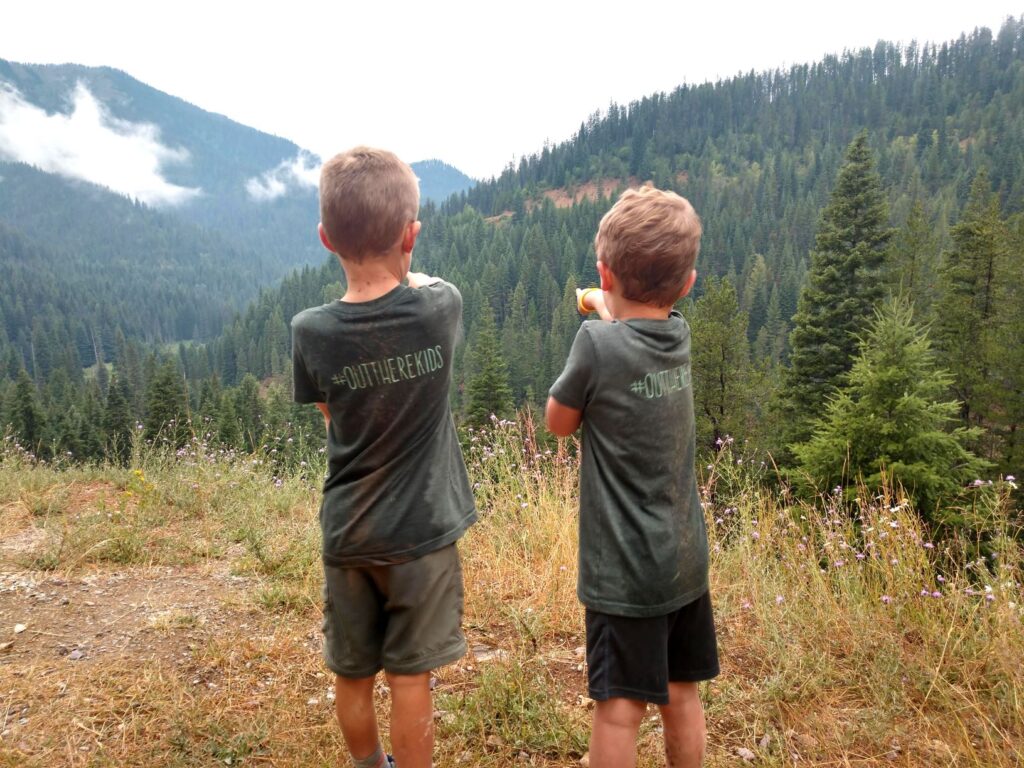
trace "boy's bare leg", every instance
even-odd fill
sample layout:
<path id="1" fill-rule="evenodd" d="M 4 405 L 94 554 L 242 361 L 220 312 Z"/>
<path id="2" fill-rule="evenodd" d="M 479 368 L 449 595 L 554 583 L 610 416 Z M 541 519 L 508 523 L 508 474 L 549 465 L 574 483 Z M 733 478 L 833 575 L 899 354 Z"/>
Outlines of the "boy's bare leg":
<path id="1" fill-rule="evenodd" d="M 697 683 L 689 682 L 669 682 L 669 704 L 659 707 L 663 723 L 666 757 L 668 768 L 698 768 L 702 765 L 706 742 L 706 725 L 702 706 L 699 696 Z"/>
<path id="2" fill-rule="evenodd" d="M 373 704 L 373 691 L 375 676 L 360 678 L 347 678 L 335 675 L 335 705 L 336 715 L 349 751 L 355 759 L 363 759 L 373 754 L 379 745 L 378 727 Z"/>
<path id="3" fill-rule="evenodd" d="M 636 742 L 639 728 L 647 707 L 645 702 L 622 698 L 611 698 L 605 701 L 598 701 L 595 708 L 590 746 L 590 768 L 635 768 L 637 756 Z"/>
<path id="4" fill-rule="evenodd" d="M 385 673 L 390 688 L 392 700 L 390 735 L 395 764 L 401 768 L 431 768 L 434 737 L 432 697 L 429 684 L 430 676 L 428 672 L 414 675 L 402 675 Z"/>

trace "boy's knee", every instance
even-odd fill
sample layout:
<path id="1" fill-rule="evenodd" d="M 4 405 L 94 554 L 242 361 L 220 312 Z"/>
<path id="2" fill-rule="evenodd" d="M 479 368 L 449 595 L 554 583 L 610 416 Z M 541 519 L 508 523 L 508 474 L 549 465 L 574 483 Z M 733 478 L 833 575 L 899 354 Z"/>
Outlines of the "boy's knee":
<path id="1" fill-rule="evenodd" d="M 618 728 L 638 729 L 646 712 L 647 706 L 646 702 L 623 698 L 611 698 L 604 701 L 597 702 L 595 713 L 595 720 L 606 725 Z"/>
<path id="2" fill-rule="evenodd" d="M 410 675 L 393 673 L 385 671 L 385 678 L 388 684 L 391 689 L 408 690 L 429 689 L 430 672 L 419 673 Z"/>

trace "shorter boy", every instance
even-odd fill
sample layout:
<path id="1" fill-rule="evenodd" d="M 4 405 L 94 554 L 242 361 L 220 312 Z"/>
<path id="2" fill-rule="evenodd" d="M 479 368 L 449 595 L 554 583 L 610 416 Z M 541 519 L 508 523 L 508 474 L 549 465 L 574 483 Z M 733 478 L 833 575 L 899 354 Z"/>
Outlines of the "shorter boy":
<path id="1" fill-rule="evenodd" d="M 449 405 L 454 350 L 461 322 L 462 297 L 453 285 L 409 270 L 418 230 L 419 185 L 410 167 L 389 152 L 360 146 L 326 161 L 321 172 L 319 234 L 324 246 L 339 256 L 348 287 L 342 299 L 300 312 L 292 321 L 295 401 L 317 405 L 327 423 L 328 470 L 320 513 L 325 580 L 323 622 L 325 662 L 335 674 L 336 715 L 356 768 L 428 768 L 432 765 L 433 723 L 430 670 L 460 658 L 466 650 L 461 628 L 463 601 L 462 573 L 455 543 L 477 516 Z M 374 680 L 383 668 L 391 693 L 391 742 L 396 761 L 383 754 L 373 702 Z"/>
<path id="2" fill-rule="evenodd" d="M 591 768 L 629 768 L 636 765 L 636 739 L 648 702 L 660 706 L 668 766 L 700 766 L 707 734 L 696 682 L 715 677 L 719 671 L 716 640 L 708 587 L 708 551 L 706 531 L 694 473 L 695 446 L 689 326 L 672 305 L 692 289 L 701 234 L 700 220 L 689 202 L 678 195 L 649 187 L 625 192 L 600 223 L 595 243 L 601 288 L 577 291 L 580 312 L 597 311 L 603 320 L 582 323 L 564 369 L 552 387 L 546 409 L 546 425 L 556 435 L 567 436 L 583 424 L 580 488 L 578 597 L 585 606 L 589 695 L 596 701 L 590 750 Z"/>

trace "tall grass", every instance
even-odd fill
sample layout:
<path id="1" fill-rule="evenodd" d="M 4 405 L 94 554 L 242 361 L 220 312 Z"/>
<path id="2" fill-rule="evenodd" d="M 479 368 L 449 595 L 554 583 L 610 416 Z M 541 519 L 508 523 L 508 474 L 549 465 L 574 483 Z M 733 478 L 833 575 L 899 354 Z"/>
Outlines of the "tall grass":
<path id="1" fill-rule="evenodd" d="M 738 748 L 750 750 L 761 765 L 1024 765 L 1024 635 L 1021 586 L 1024 555 L 1006 485 L 994 487 L 974 514 L 985 519 L 985 542 L 962 532 L 935 538 L 896 490 L 847 502 L 839 494 L 808 502 L 792 498 L 772 481 L 769 469 L 726 446 L 699 470 L 711 553 L 711 578 L 724 674 L 702 688 L 709 724 L 708 766 L 736 765 Z M 38 547 L 4 568 L 47 569 L 61 576 L 161 565 L 244 577 L 249 613 L 262 635 L 228 625 L 195 647 L 184 668 L 159 659 L 96 661 L 60 672 L 61 683 L 86 687 L 92 694 L 41 705 L 41 715 L 0 743 L 0 765 L 318 765 L 337 764 L 345 754 L 324 697 L 328 682 L 316 657 L 320 576 L 317 519 L 322 458 L 282 467 L 265 453 L 220 452 L 196 442 L 182 453 L 142 446 L 128 468 L 59 466 L 39 462 L 8 446 L 0 456 L 0 536 L 43 531 Z M 437 674 L 438 765 L 569 765 L 585 751 L 589 717 L 582 664 L 583 622 L 575 592 L 578 463 L 575 443 L 540 437 L 528 417 L 465 434 L 466 455 L 481 518 L 460 543 L 466 578 L 466 628 L 474 654 Z M 0 690 L 46 702 L 56 680 L 0 662 Z M 656 723 L 646 723 L 641 735 L 641 766 L 663 765 Z M 105 737 L 93 748 L 76 720 Z M 194 686 L 198 668 L 216 687 Z M 161 630 L 166 638 L 186 628 L 173 623 Z"/>

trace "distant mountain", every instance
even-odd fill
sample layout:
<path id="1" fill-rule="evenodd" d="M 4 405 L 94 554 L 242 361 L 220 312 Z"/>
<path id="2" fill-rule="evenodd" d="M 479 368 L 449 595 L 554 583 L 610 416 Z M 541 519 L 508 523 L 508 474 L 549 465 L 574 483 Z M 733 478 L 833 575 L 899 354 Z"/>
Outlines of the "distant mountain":
<path id="1" fill-rule="evenodd" d="M 317 222 L 315 172 L 320 160 L 287 140 L 265 134 L 150 87 L 120 71 L 106 67 L 94 68 L 75 65 L 24 65 L 0 60 L 0 160 L 28 163 L 50 173 L 91 181 L 209 228 L 217 229 L 238 247 L 260 252 L 272 268 L 259 277 L 262 284 L 277 280 L 288 268 L 320 260 L 322 254 L 315 238 L 309 235 Z M 38 140 L 43 127 L 49 143 Z"/>
<path id="2" fill-rule="evenodd" d="M 454 194 L 464 192 L 474 187 L 477 182 L 454 167 L 437 159 L 423 161 L 411 163 L 411 167 L 416 174 L 420 181 L 421 199 L 441 203 Z"/>

